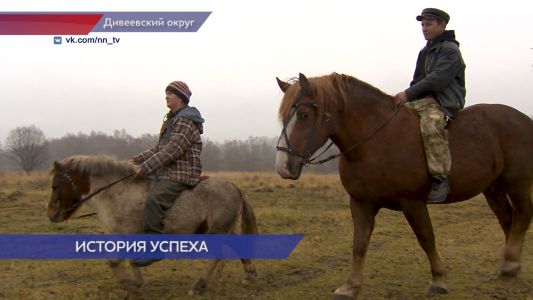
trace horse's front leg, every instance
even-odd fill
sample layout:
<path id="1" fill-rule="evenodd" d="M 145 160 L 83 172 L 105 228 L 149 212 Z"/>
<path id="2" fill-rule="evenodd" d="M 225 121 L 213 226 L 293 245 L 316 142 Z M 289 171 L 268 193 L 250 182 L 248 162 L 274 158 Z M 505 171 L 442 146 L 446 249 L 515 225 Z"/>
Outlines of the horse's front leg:
<path id="1" fill-rule="evenodd" d="M 350 205 L 354 226 L 353 249 L 353 258 L 351 262 L 349 279 L 345 283 L 334 292 L 333 300 L 342 300 L 355 299 L 361 290 L 362 286 L 363 269 L 365 257 L 368 248 L 371 235 L 374 228 L 375 221 L 375 217 L 379 210 L 379 207 L 376 207 L 367 202 L 351 198 Z"/>
<path id="2" fill-rule="evenodd" d="M 416 201 L 406 200 L 402 208 L 404 214 L 415 234 L 419 243 L 425 252 L 429 260 L 431 268 L 432 278 L 428 288 L 426 289 L 426 293 L 432 295 L 447 293 L 447 287 L 445 282 L 446 278 L 446 268 L 436 248 L 434 232 L 433 231 L 432 224 L 426 204 L 424 201 Z"/>

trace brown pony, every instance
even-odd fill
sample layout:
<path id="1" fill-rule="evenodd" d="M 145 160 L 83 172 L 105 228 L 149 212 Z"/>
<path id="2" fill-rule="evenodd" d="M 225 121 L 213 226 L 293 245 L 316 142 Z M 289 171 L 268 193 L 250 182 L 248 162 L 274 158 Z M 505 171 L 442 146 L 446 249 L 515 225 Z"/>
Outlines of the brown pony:
<path id="1" fill-rule="evenodd" d="M 216 177 L 203 177 L 198 185 L 181 193 L 174 205 L 166 213 L 164 221 L 164 234 L 228 234 L 235 233 L 239 220 L 241 223 L 241 232 L 245 234 L 258 234 L 255 215 L 243 192 L 232 183 Z M 54 162 L 54 167 L 49 171 L 53 174 L 52 191 L 47 213 L 51 222 L 61 222 L 70 219 L 80 207 L 79 203 L 82 195 L 86 195 L 135 172 L 134 166 L 127 162 L 103 156 L 89 157 L 85 156 L 69 157 L 61 162 Z M 134 179 L 130 178 L 110 187 L 84 203 L 95 211 L 100 219 L 112 234 L 143 234 L 143 209 L 149 187 L 152 182 L 148 179 Z M 123 260 L 109 260 L 110 265 L 117 280 L 127 287 L 141 287 L 143 280 L 140 268 L 132 266 L 134 277 L 133 283 L 124 273 Z M 190 287 L 189 294 L 197 294 L 204 290 L 220 259 L 211 259 L 200 278 Z M 245 272 L 243 283 L 251 283 L 257 274 L 252 259 L 241 259 Z"/>
<path id="2" fill-rule="evenodd" d="M 342 184 L 350 196 L 350 205 L 354 225 L 353 254 L 350 274 L 346 282 L 335 291 L 333 299 L 354 299 L 362 288 L 363 264 L 378 211 L 382 208 L 402 211 L 416 235 L 430 262 L 432 277 L 426 292 L 430 294 L 446 293 L 446 269 L 436 248 L 433 230 L 425 199 L 429 192 L 430 183 L 420 131 L 419 118 L 414 112 L 405 107 L 395 108 L 393 97 L 364 82 L 350 76 L 334 73 L 324 77 L 306 78 L 303 74 L 289 82 L 277 81 L 284 95 L 279 112 L 284 127 L 278 146 L 276 165 L 278 173 L 285 179 L 298 179 L 303 165 L 309 163 L 311 154 L 315 153 L 329 138 L 343 153 L 339 160 L 339 171 Z M 513 108 L 502 105 L 479 104 L 463 109 L 447 126 L 453 166 L 449 175 L 450 194 L 444 204 L 467 200 L 483 192 L 491 209 L 498 219 L 505 236 L 505 248 L 501 262 L 499 276 L 512 277 L 519 273 L 521 252 L 533 212 L 531 197 L 533 178 L 533 120 Z"/>

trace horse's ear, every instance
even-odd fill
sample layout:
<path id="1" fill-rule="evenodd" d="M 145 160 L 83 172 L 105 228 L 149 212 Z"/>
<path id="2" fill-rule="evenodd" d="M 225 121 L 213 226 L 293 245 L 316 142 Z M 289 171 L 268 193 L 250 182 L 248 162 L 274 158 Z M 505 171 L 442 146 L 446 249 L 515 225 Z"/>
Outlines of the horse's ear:
<path id="1" fill-rule="evenodd" d="M 309 89 L 309 84 L 308 80 L 304 74 L 300 73 L 299 74 L 299 84 L 302 90 L 302 95 L 307 94 L 308 94 L 310 90 Z"/>
<path id="2" fill-rule="evenodd" d="M 54 169 L 59 172 L 62 171 L 62 167 L 60 163 L 56 161 L 54 161 L 53 164 Z"/>
<path id="3" fill-rule="evenodd" d="M 288 83 L 281 80 L 277 77 L 276 78 L 277 82 L 281 90 L 285 93 L 287 89 L 292 85 Z"/>

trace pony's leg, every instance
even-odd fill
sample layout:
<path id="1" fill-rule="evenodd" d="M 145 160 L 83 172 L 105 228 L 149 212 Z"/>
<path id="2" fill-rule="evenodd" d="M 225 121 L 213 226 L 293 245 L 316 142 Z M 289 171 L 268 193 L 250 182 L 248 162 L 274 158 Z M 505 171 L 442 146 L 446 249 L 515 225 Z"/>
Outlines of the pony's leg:
<path id="1" fill-rule="evenodd" d="M 520 258 L 525 239 L 526 233 L 533 215 L 533 205 L 531 201 L 531 195 L 528 187 L 521 192 L 512 192 L 508 194 L 512 204 L 513 209 L 511 230 L 507 240 L 499 275 L 501 277 L 514 277 L 518 275 L 521 267 L 520 262 Z"/>
<path id="2" fill-rule="evenodd" d="M 125 268 L 123 263 L 124 259 L 109 259 L 109 264 L 114 274 L 115 279 L 127 290 L 134 290 L 139 287 L 135 285 L 129 276 L 127 276 L 125 272 Z"/>
<path id="3" fill-rule="evenodd" d="M 188 293 L 190 295 L 200 294 L 205 289 L 214 270 L 217 266 L 220 261 L 220 259 L 211 259 L 208 263 L 207 267 L 201 275 L 199 279 L 194 283 Z"/>
<path id="4" fill-rule="evenodd" d="M 496 216 L 503 231 L 505 236 L 505 242 L 507 243 L 510 233 L 512 222 L 512 218 L 513 210 L 509 202 L 508 198 L 504 189 L 499 185 L 492 186 L 483 193 L 490 208 Z"/>
<path id="5" fill-rule="evenodd" d="M 136 287 L 140 288 L 143 284 L 143 280 L 142 271 L 140 267 L 136 267 L 130 264 L 131 265 L 134 279 L 134 283 Z"/>
<path id="6" fill-rule="evenodd" d="M 353 258 L 350 265 L 350 272 L 349 277 L 346 282 L 334 292 L 333 299 L 336 300 L 344 300 L 355 299 L 362 287 L 363 269 L 366 252 L 367 252 L 371 235 L 374 228 L 375 221 L 375 217 L 379 209 L 366 202 L 361 202 L 351 197 L 350 206 L 354 225 L 353 248 Z"/>
<path id="7" fill-rule="evenodd" d="M 242 282 L 244 284 L 248 284 L 253 282 L 257 275 L 256 269 L 252 259 L 241 259 L 245 272 L 245 277 Z"/>
<path id="8" fill-rule="evenodd" d="M 426 254 L 430 263 L 431 268 L 432 278 L 428 288 L 426 289 L 426 293 L 432 295 L 447 293 L 446 278 L 446 268 L 436 248 L 434 232 L 433 231 L 431 219 L 427 208 L 427 204 L 423 201 L 408 201 L 402 209 L 405 216 L 413 230 L 421 247 L 422 247 Z"/>

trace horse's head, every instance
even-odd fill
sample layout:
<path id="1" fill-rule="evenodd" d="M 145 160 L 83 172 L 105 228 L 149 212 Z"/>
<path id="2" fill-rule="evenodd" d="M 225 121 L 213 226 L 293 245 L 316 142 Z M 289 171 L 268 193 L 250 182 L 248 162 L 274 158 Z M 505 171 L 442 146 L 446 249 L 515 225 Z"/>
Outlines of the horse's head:
<path id="1" fill-rule="evenodd" d="M 53 174 L 52 185 L 52 192 L 48 206 L 47 214 L 51 222 L 61 222 L 67 220 L 73 215 L 75 211 L 81 207 L 78 203 L 81 199 L 82 194 L 87 194 L 90 189 L 89 176 L 81 174 L 79 172 L 71 170 L 56 161 L 53 166 L 52 170 Z"/>
<path id="2" fill-rule="evenodd" d="M 300 72 L 298 82 L 293 84 L 279 80 L 277 77 L 278 84 L 284 94 L 279 114 L 283 124 L 283 129 L 277 146 L 276 169 L 282 178 L 295 180 L 299 178 L 303 167 L 320 147 L 325 144 L 329 137 L 333 134 L 337 127 L 332 120 L 332 116 L 336 115 L 336 110 L 338 106 L 337 99 L 333 99 L 331 90 L 335 93 L 331 83 L 325 84 L 326 81 L 321 78 L 313 78 L 313 82 L 309 80 Z"/>

